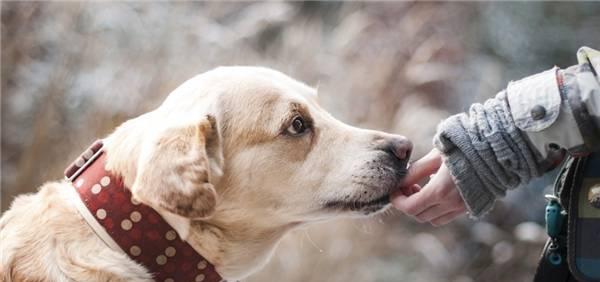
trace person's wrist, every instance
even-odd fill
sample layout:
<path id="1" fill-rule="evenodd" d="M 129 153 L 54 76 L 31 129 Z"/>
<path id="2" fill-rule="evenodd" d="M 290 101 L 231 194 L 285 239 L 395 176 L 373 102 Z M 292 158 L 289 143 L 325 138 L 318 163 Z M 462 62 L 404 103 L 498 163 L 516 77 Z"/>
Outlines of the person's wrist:
<path id="1" fill-rule="evenodd" d="M 465 156 L 458 150 L 453 150 L 449 152 L 443 152 L 442 157 L 444 165 L 446 166 L 454 183 L 455 187 L 458 191 L 470 215 L 477 218 L 482 216 L 492 209 L 496 199 L 496 196 L 487 189 L 477 173 L 476 169 L 470 164 Z"/>

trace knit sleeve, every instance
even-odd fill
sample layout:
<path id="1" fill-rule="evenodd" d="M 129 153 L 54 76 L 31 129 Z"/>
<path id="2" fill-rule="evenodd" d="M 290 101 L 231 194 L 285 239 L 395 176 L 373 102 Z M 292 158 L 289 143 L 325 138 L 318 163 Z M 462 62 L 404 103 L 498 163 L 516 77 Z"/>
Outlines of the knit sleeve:
<path id="1" fill-rule="evenodd" d="M 447 119 L 440 124 L 433 144 L 443 153 L 445 163 L 449 169 L 460 193 L 466 204 L 470 214 L 474 217 L 480 217 L 489 211 L 493 206 L 495 200 L 505 195 L 507 190 L 512 189 L 529 182 L 533 178 L 540 176 L 547 169 L 547 164 L 539 153 L 528 141 L 526 135 L 515 126 L 508 103 L 506 92 L 502 91 L 494 98 L 490 99 L 483 104 L 475 104 L 471 106 L 468 112 L 455 115 Z"/>

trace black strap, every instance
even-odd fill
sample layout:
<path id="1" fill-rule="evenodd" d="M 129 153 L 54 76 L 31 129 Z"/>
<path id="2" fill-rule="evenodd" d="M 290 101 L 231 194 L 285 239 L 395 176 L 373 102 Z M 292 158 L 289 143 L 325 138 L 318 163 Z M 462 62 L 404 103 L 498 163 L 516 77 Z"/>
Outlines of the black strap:
<path id="1" fill-rule="evenodd" d="M 577 266 L 576 259 L 584 252 L 579 244 L 587 243 L 588 244 L 597 244 L 596 236 L 583 233 L 590 232 L 591 223 L 584 224 L 583 218 L 579 217 L 580 207 L 579 202 L 581 197 L 587 198 L 587 195 L 580 195 L 584 186 L 584 180 L 587 176 L 586 171 L 588 168 L 588 162 L 598 157 L 595 153 L 589 156 L 576 158 L 576 165 L 573 170 L 574 174 L 573 180 L 571 184 L 569 195 L 568 222 L 568 243 L 567 241 L 568 255 L 567 259 L 571 274 L 580 281 L 593 282 L 591 281 L 600 282 L 597 277 L 592 277 L 583 273 L 581 268 Z M 596 232 L 591 229 L 592 234 Z"/>

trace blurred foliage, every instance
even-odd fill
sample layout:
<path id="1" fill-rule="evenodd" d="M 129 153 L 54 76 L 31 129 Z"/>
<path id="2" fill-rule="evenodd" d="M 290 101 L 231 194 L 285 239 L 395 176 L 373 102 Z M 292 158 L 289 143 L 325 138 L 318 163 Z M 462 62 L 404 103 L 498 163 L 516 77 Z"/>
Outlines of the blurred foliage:
<path id="1" fill-rule="evenodd" d="M 389 131 L 409 136 L 416 144 L 416 157 L 430 149 L 436 124 L 445 117 L 466 109 L 471 103 L 484 100 L 504 88 L 507 82 L 548 69 L 554 65 L 566 67 L 576 63 L 574 54 L 579 46 L 600 47 L 600 4 L 579 2 L 490 3 L 334 2 L 256 2 L 127 3 L 105 2 L 79 3 L 2 2 L 1 6 L 2 180 L 2 210 L 6 210 L 15 195 L 33 191 L 45 181 L 60 178 L 63 167 L 94 139 L 104 136 L 122 122 L 156 107 L 171 90 L 194 75 L 220 65 L 261 65 L 275 68 L 318 88 L 322 105 L 340 119 L 353 125 Z M 540 221 L 543 203 L 541 191 L 552 182 L 548 176 L 525 189 L 512 193 L 483 221 L 462 220 L 442 228 L 420 225 L 394 212 L 366 220 L 343 220 L 309 227 L 286 237 L 269 265 L 248 281 L 399 281 L 530 281 L 544 237 Z"/>

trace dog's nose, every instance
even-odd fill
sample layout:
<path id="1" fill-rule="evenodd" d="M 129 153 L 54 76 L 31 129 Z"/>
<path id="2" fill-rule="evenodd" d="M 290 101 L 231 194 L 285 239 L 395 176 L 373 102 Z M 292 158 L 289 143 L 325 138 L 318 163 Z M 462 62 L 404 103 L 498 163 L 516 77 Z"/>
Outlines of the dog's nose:
<path id="1" fill-rule="evenodd" d="M 405 137 L 400 135 L 394 135 L 390 134 L 380 133 L 375 136 L 373 141 L 377 150 L 380 150 L 394 156 L 398 159 L 402 161 L 408 160 L 412 151 L 413 147 L 412 142 Z"/>
<path id="2" fill-rule="evenodd" d="M 413 146 L 412 142 L 406 138 L 402 136 L 395 136 L 389 138 L 389 146 L 390 150 L 398 159 L 403 160 L 408 159 L 410 156 Z"/>

